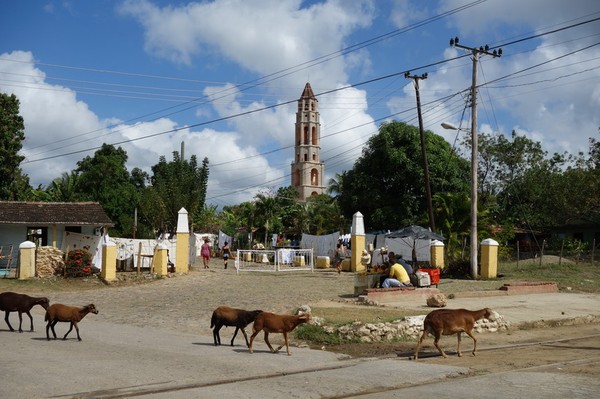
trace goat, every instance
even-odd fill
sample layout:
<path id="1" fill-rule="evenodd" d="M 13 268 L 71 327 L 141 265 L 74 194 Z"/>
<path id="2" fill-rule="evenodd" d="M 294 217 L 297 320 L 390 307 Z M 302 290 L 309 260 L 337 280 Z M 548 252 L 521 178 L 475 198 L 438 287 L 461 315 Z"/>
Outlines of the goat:
<path id="1" fill-rule="evenodd" d="M 461 338 L 461 333 L 464 332 L 472 338 L 474 343 L 472 354 L 476 356 L 477 339 L 473 336 L 472 329 L 477 321 L 484 318 L 491 320 L 495 320 L 494 314 L 490 308 L 485 308 L 480 310 L 472 311 L 464 309 L 439 309 L 431 312 L 424 318 L 423 333 L 418 342 L 416 347 L 414 359 L 417 360 L 420 346 L 430 332 L 434 337 L 434 345 L 443 357 L 447 359 L 447 356 L 438 343 L 442 335 L 449 335 L 458 334 L 457 354 L 460 358 L 462 355 L 460 350 Z"/>
<path id="2" fill-rule="evenodd" d="M 221 341 L 219 331 L 224 326 L 229 326 L 236 327 L 233 337 L 231 340 L 231 346 L 234 346 L 234 340 L 239 330 L 241 330 L 244 336 L 247 346 L 249 346 L 248 338 L 244 328 L 256 319 L 257 315 L 263 311 L 261 310 L 256 310 L 250 311 L 223 306 L 220 306 L 214 310 L 211 318 L 211 327 L 213 330 L 214 346 L 221 345 Z"/>
<path id="3" fill-rule="evenodd" d="M 5 320 L 11 332 L 14 330 L 9 321 L 9 314 L 12 312 L 18 312 L 19 318 L 19 332 L 22 333 L 22 312 L 29 316 L 31 324 L 30 331 L 34 332 L 33 320 L 32 315 L 29 313 L 33 306 L 38 305 L 42 306 L 46 311 L 49 306 L 49 301 L 47 297 L 33 297 L 23 294 L 11 292 L 0 293 L 0 311 L 5 311 Z"/>
<path id="4" fill-rule="evenodd" d="M 64 341 L 68 335 L 72 330 L 74 326 L 77 333 L 77 339 L 81 341 L 78 324 L 88 313 L 98 314 L 98 311 L 93 303 L 80 308 L 61 304 L 52 304 L 47 310 L 45 317 L 47 322 L 46 329 L 47 340 L 50 340 L 49 331 L 51 328 L 55 340 L 57 338 L 54 327 L 59 322 L 70 322 L 70 328 L 64 336 L 63 339 Z"/>
<path id="5" fill-rule="evenodd" d="M 269 333 L 283 333 L 287 352 L 288 355 L 291 355 L 289 348 L 288 337 L 288 333 L 295 329 L 300 324 L 308 322 L 310 319 L 310 314 L 296 315 L 280 315 L 268 312 L 261 312 L 256 318 L 253 325 L 253 333 L 250 339 L 249 349 L 250 353 L 253 353 L 253 341 L 257 334 L 262 330 L 264 330 L 264 339 L 269 348 L 272 353 L 277 353 L 283 346 L 283 345 L 274 350 L 269 341 L 268 338 Z"/>

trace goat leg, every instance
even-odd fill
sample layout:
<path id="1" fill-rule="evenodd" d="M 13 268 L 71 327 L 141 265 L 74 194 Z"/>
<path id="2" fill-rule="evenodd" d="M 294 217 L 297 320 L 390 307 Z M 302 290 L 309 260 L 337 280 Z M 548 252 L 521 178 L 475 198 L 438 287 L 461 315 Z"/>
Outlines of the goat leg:
<path id="1" fill-rule="evenodd" d="M 30 320 L 31 327 L 30 330 L 32 332 L 34 331 L 33 318 L 29 311 L 28 311 L 25 313 L 29 316 Z"/>
<path id="2" fill-rule="evenodd" d="M 273 348 L 268 339 L 268 335 L 269 335 L 268 331 L 265 330 L 264 333 L 264 339 L 267 344 L 269 348 L 272 353 L 276 353 L 277 351 L 273 349 Z"/>
<path id="3" fill-rule="evenodd" d="M 78 341 L 81 341 L 82 340 L 79 333 L 79 330 L 77 322 L 72 322 L 75 328 L 77 333 L 77 337 Z"/>
<path id="4" fill-rule="evenodd" d="M 63 340 L 66 340 L 67 337 L 72 330 L 73 328 L 73 322 L 71 322 L 70 325 L 70 327 L 66 334 L 64 335 Z"/>
<path id="5" fill-rule="evenodd" d="M 213 333 L 214 345 L 217 346 L 221 344 L 219 330 L 220 332 L 221 327 L 220 325 L 216 325 L 213 330 Z"/>
<path id="6" fill-rule="evenodd" d="M 248 338 L 244 328 L 241 328 L 241 330 L 244 336 L 245 340 L 247 346 L 249 346 Z M 232 345 L 230 346 L 233 346 L 233 341 L 232 339 Z"/>
<path id="7" fill-rule="evenodd" d="M 11 332 L 15 331 L 14 330 L 9 321 L 9 311 L 5 311 L 5 320 Z"/>
<path id="8" fill-rule="evenodd" d="M 248 348 L 250 353 L 253 353 L 253 343 L 254 339 L 259 332 L 260 331 L 253 331 L 253 333 L 250 338 L 250 342 Z"/>
<path id="9" fill-rule="evenodd" d="M 448 357 L 439 345 L 439 341 L 441 336 L 440 335 L 436 335 L 434 341 L 434 345 L 438 350 L 443 357 L 446 358 Z"/>
<path id="10" fill-rule="evenodd" d="M 415 351 L 414 360 L 418 360 L 418 355 L 420 347 L 422 343 L 428 334 L 426 330 L 425 330 L 418 341 L 417 344 Z"/>
<path id="11" fill-rule="evenodd" d="M 289 349 L 288 335 L 287 332 L 283 332 L 285 344 L 286 345 L 287 355 L 290 356 L 291 356 L 291 353 Z"/>
<path id="12" fill-rule="evenodd" d="M 19 333 L 22 333 L 23 332 L 22 327 L 22 312 L 20 311 L 18 311 L 19 321 Z"/>
<path id="13" fill-rule="evenodd" d="M 473 356 L 476 356 L 476 351 L 477 341 L 473 334 L 472 335 L 472 331 L 468 331 L 466 332 L 473 340 L 474 344 L 473 353 L 472 351 Z"/>
<path id="14" fill-rule="evenodd" d="M 460 350 L 461 338 L 461 332 L 458 332 L 457 335 L 457 351 L 458 357 L 462 357 L 462 354 Z"/>

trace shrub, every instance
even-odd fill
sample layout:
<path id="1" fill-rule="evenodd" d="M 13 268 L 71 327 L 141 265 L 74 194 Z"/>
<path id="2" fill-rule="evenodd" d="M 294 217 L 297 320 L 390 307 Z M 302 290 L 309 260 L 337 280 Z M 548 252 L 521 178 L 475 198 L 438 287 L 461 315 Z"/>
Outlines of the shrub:
<path id="1" fill-rule="evenodd" d="M 74 249 L 68 253 L 65 262 L 65 276 L 70 277 L 75 277 L 88 276 L 92 273 L 92 269 L 91 265 L 92 261 L 92 256 L 90 252 L 86 249 Z"/>

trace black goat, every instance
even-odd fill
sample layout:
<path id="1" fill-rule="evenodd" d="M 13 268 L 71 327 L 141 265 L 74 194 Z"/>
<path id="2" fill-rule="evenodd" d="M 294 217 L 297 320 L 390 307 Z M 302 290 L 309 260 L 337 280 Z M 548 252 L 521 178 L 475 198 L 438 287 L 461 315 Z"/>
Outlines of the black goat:
<path id="1" fill-rule="evenodd" d="M 245 331 L 245 327 L 256 319 L 257 315 L 263 311 L 259 310 L 250 311 L 223 306 L 221 306 L 214 310 L 211 319 L 211 328 L 213 328 L 214 345 L 220 345 L 221 343 L 219 332 L 223 326 L 228 326 L 237 327 L 231 340 L 231 346 L 233 346 L 234 340 L 239 330 L 241 330 L 246 341 L 246 345 L 249 346 L 249 343 L 247 335 Z"/>
<path id="2" fill-rule="evenodd" d="M 31 323 L 31 327 L 30 331 L 34 331 L 33 320 L 32 315 L 29 313 L 33 306 L 38 305 L 42 306 L 43 308 L 47 310 L 49 306 L 49 300 L 45 297 L 33 297 L 23 294 L 11 292 L 0 293 L 0 311 L 5 311 L 5 320 L 11 332 L 14 330 L 9 321 L 9 314 L 12 312 L 18 312 L 19 318 L 19 332 L 23 333 L 22 326 L 22 312 L 28 315 Z"/>

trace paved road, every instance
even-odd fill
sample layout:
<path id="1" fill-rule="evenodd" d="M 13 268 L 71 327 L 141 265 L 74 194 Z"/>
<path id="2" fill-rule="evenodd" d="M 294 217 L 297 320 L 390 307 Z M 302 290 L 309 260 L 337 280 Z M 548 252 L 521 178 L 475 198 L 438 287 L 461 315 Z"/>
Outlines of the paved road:
<path id="1" fill-rule="evenodd" d="M 37 307 L 33 310 L 36 332 L 10 333 L 3 323 L 0 332 L 1 374 L 0 398 L 86 398 L 90 397 L 195 398 L 229 397 L 246 398 L 332 398 L 346 397 L 383 398 L 430 397 L 443 398 L 468 397 L 495 398 L 499 396 L 538 398 L 584 398 L 595 397 L 600 391 L 600 380 L 590 376 L 564 375 L 558 369 L 512 372 L 483 376 L 471 375 L 468 368 L 429 364 L 401 359 L 351 359 L 343 355 L 304 348 L 292 348 L 293 355 L 269 353 L 260 336 L 255 343 L 255 353 L 250 355 L 244 345 L 213 347 L 211 336 L 176 331 L 172 326 L 156 327 L 157 323 L 146 327 L 104 319 L 100 315 L 88 315 L 81 323 L 82 342 L 77 341 L 73 331 L 68 340 L 46 341 L 42 308 Z M 507 318 L 547 318 L 600 313 L 600 297 L 595 295 L 567 294 L 538 294 L 519 297 L 465 298 L 450 303 L 474 309 L 483 304 L 496 308 Z M 57 331 L 60 338 L 66 331 L 68 324 L 58 324 Z"/>
<path id="2" fill-rule="evenodd" d="M 36 323 L 37 332 L 24 334 L 2 332 L 1 350 L 2 354 L 0 398 L 89 398 L 93 397 L 187 398 L 233 397 L 240 398 L 314 398 L 339 397 L 390 398 L 423 397 L 451 398 L 462 397 L 496 398 L 500 396 L 538 398 L 586 398 L 595 397 L 600 390 L 600 381 L 596 378 L 562 374 L 558 371 L 509 372 L 490 376 L 470 376 L 467 368 L 428 364 L 397 359 L 353 359 L 323 351 L 293 348 L 293 356 L 269 353 L 265 345 L 259 343 L 254 354 L 249 354 L 245 347 L 213 347 L 211 338 L 164 330 L 115 325 L 91 320 L 82 323 L 83 342 L 72 339 L 46 342 L 40 323 Z"/>

